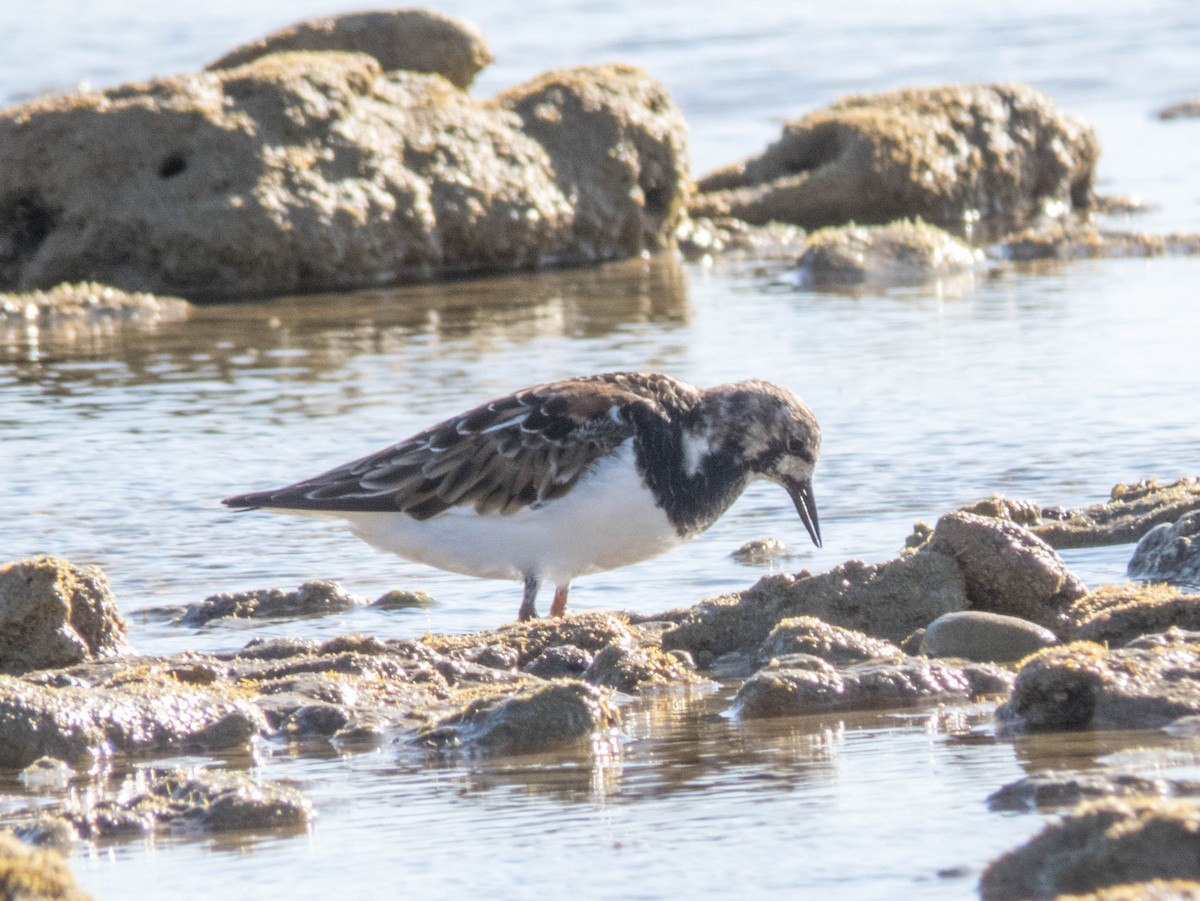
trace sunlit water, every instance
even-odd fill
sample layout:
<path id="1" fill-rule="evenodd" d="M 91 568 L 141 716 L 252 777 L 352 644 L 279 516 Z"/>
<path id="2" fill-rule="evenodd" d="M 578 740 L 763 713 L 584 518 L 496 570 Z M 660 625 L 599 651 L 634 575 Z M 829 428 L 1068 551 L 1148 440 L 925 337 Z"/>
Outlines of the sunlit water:
<path id="1" fill-rule="evenodd" d="M 519 587 L 446 575 L 379 554 L 323 521 L 223 511 L 220 496 L 292 481 L 383 446 L 484 399 L 546 378 L 620 368 L 656 368 L 703 385 L 755 375 L 795 388 L 818 413 L 826 439 L 815 485 L 826 546 L 814 550 L 782 491 L 758 484 L 705 536 L 669 556 L 575 583 L 572 608 L 657 611 L 748 586 L 766 570 L 739 565 L 728 555 L 744 541 L 770 535 L 794 544 L 799 556 L 779 565 L 821 571 L 852 557 L 878 562 L 895 556 L 913 524 L 994 492 L 1068 506 L 1100 502 L 1116 481 L 1195 474 L 1200 435 L 1194 259 L 1083 262 L 981 274 L 972 282 L 857 296 L 797 292 L 780 270 L 687 266 L 663 258 L 608 267 L 375 292 L 200 308 L 190 321 L 142 335 L 5 335 L 0 351 L 0 547 L 4 561 L 43 551 L 102 566 L 111 578 L 139 651 L 231 650 L 260 635 L 324 636 L 360 630 L 387 638 L 494 627 L 515 615 Z M 1194 767 L 1188 750 L 1148 736 L 1014 744 L 990 738 L 987 709 L 741 724 L 724 717 L 729 689 L 699 698 L 638 702 L 627 709 L 626 741 L 610 754 L 448 762 L 434 768 L 393 745 L 367 751 L 267 748 L 256 775 L 296 780 L 315 802 L 319 819 L 311 835 L 231 845 L 193 838 L 107 846 L 72 859 L 83 885 L 99 897 L 390 896 L 524 898 L 566 890 L 583 897 L 727 896 L 734 892 L 856 898 L 972 896 L 982 865 L 1039 828 L 1040 816 L 989 813 L 986 796 L 1036 766 L 1127 762 L 1162 773 Z M 1200 231 L 1199 122 L 1158 123 L 1151 112 L 1200 90 L 1200 26 L 1188 3 L 1014 3 L 970 9 L 950 2 L 841 4 L 742 3 L 698 12 L 694 5 L 614 3 L 455 3 L 443 6 L 478 23 L 498 56 L 474 88 L 481 97 L 552 66 L 619 59 L 639 63 L 665 81 L 690 122 L 694 167 L 700 172 L 763 148 L 783 120 L 849 92 L 953 81 L 1029 80 L 1100 129 L 1102 191 L 1139 195 L 1158 207 L 1126 226 Z M 96 85 L 196 68 L 235 44 L 301 17 L 361 3 L 221 1 L 196 9 L 178 4 L 52 1 L 0 7 L 0 102 L 87 80 Z M 196 602 L 216 592 L 296 584 L 329 577 L 369 599 L 395 587 L 425 589 L 436 601 L 426 608 L 188 631 L 141 611 Z M 1089 585 L 1122 579 L 1130 546 L 1063 554 Z"/>

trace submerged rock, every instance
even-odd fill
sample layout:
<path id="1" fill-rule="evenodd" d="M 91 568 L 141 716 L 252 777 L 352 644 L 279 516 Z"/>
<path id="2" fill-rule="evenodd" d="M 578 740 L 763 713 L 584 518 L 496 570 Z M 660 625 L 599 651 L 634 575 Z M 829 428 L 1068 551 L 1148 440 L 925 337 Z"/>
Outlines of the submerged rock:
<path id="1" fill-rule="evenodd" d="M 1049 200 L 1066 208 L 1086 208 L 1090 202 L 1100 146 L 1094 131 L 1081 120 L 1063 114 L 1046 95 L 1023 84 L 915 88 L 872 95 L 854 95 L 785 125 L 782 138 L 758 156 L 711 173 L 700 180 L 691 211 L 695 216 L 733 216 L 754 223 L 776 220 L 813 228 L 829 225 L 886 223 L 909 216 L 955 230 L 977 223 L 996 232 L 1033 218 Z"/>
<path id="2" fill-rule="evenodd" d="M 534 753 L 582 740 L 589 740 L 620 725 L 619 715 L 606 690 L 579 682 L 555 682 L 543 687 L 532 688 L 510 696 L 480 699 L 421 732 L 417 739 L 418 743 L 437 749 L 462 748 L 507 755 Z"/>
<path id="3" fill-rule="evenodd" d="M 1200 117 L 1200 99 L 1191 99 L 1172 103 L 1162 108 L 1158 114 L 1159 118 L 1165 120 Z"/>
<path id="4" fill-rule="evenodd" d="M 729 555 L 737 562 L 746 565 L 766 565 L 782 559 L 798 556 L 796 550 L 779 539 L 770 537 L 765 537 L 746 542 Z"/>
<path id="5" fill-rule="evenodd" d="M 965 700 L 978 696 L 1004 693 L 1011 683 L 1012 675 L 1003 670 L 983 664 L 951 665 L 936 661 L 912 658 L 870 661 L 837 668 L 815 657 L 802 654 L 778 659 L 745 682 L 735 697 L 734 710 L 746 717 L 769 717 L 840 711 L 910 707 L 954 697 Z"/>
<path id="6" fill-rule="evenodd" d="M 1085 803 L 1057 822 L 1052 822 L 1023 846 L 996 859 L 983 874 L 979 891 L 984 901 L 1021 901 L 1095 892 L 1110 887 L 1156 880 L 1200 880 L 1200 804 L 1194 801 L 1157 798 L 1108 799 Z M 1125 897 L 1155 897 L 1136 892 Z"/>
<path id="7" fill-rule="evenodd" d="M 1154 527 L 1140 539 L 1128 564 L 1127 571 L 1132 578 L 1200 585 L 1200 509 L 1185 515 L 1173 524 L 1162 523 Z"/>
<path id="8" fill-rule="evenodd" d="M 482 36 L 474 26 L 459 18 L 424 9 L 390 9 L 321 17 L 302 21 L 232 50 L 205 68 L 211 70 L 235 68 L 272 53 L 290 51 L 340 51 L 365 53 L 375 58 L 384 71 L 400 70 L 439 74 L 463 90 L 468 89 L 478 72 L 493 61 L 493 57 Z"/>
<path id="9" fill-rule="evenodd" d="M 920 641 L 919 650 L 922 655 L 938 658 L 961 658 L 981 662 L 1007 663 L 1017 661 L 1044 648 L 1058 643 L 1058 638 L 1048 629 L 1020 618 L 981 611 L 972 610 L 944 614 L 926 627 Z"/>
<path id="10" fill-rule="evenodd" d="M 758 659 L 763 661 L 794 654 L 803 654 L 813 656 L 835 665 L 842 665 L 880 658 L 903 657 L 903 652 L 894 644 L 853 630 L 831 625 L 815 617 L 801 616 L 781 620 L 772 630 L 758 650 Z"/>
<path id="11" fill-rule="evenodd" d="M 1102 773 L 1084 774 L 1066 771 L 1045 771 L 1018 780 L 1002 787 L 988 797 L 988 808 L 995 811 L 1024 811 L 1074 807 L 1085 801 L 1114 797 L 1172 797 L 1200 795 L 1200 782 L 1149 777 L 1131 773 Z"/>
<path id="12" fill-rule="evenodd" d="M 669 247 L 680 217 L 687 178 L 686 126 L 663 86 L 634 66 L 593 66 L 551 72 L 486 102 L 474 100 L 440 75 L 384 70 L 375 58 L 362 53 L 296 51 L 267 54 L 244 65 L 32 101 L 0 112 L 0 289 L 31 289 L 91 277 L 124 289 L 207 298 L 340 290 L 438 275 L 596 262 Z"/>
<path id="13" fill-rule="evenodd" d="M 1023 664 L 1007 702 L 996 710 L 996 722 L 1005 734 L 1072 729 L 1109 729 L 1160 728 L 1181 717 L 1200 714 L 1200 681 L 1180 676 L 1200 670 L 1200 645 L 1192 642 L 1110 650 L 1098 644 L 1081 641 L 1041 651 Z"/>
<path id="14" fill-rule="evenodd" d="M 97 566 L 78 567 L 57 558 L 44 556 L 0 565 L 0 672 L 15 673 L 72 665 L 88 659 L 108 657 L 130 652 L 126 639 L 126 625 L 118 611 L 106 576 Z"/>
<path id="15" fill-rule="evenodd" d="M 7 832 L 0 831 L 0 896 L 7 901 L 90 901 L 91 896 L 79 889 L 72 873 L 62 855 L 53 850 L 30 848 Z"/>
<path id="16" fill-rule="evenodd" d="M 313 811 L 311 802 L 293 787 L 277 783 L 262 783 L 238 772 L 201 769 L 181 769 L 162 772 L 143 771 L 114 792 L 90 792 L 75 803 L 42 808 L 34 819 L 19 829 L 37 843 L 61 842 L 64 836 L 73 841 L 101 841 L 168 830 L 217 833 L 235 831 L 268 831 L 276 834 L 303 831 L 312 823 Z"/>
<path id="17" fill-rule="evenodd" d="M 919 220 L 902 220 L 879 226 L 852 225 L 823 228 L 809 235 L 804 251 L 797 264 L 797 274 L 800 286 L 805 288 L 879 286 L 921 284 L 938 278 L 969 273 L 983 260 L 982 253 L 943 230 Z"/>
<path id="18" fill-rule="evenodd" d="M 202 626 L 221 619 L 250 619 L 312 617 L 342 612 L 368 604 L 367 600 L 347 593 L 337 582 L 317 580 L 302 584 L 297 590 L 289 592 L 277 588 L 234 593 L 224 593 L 208 597 L 199 603 L 188 606 L 184 613 L 175 619 L 176 624 L 186 626 Z"/>
<path id="19" fill-rule="evenodd" d="M 1200 594 L 1186 594 L 1166 585 L 1145 584 L 1106 585 L 1090 593 L 1071 607 L 1070 613 L 1075 623 L 1073 638 L 1122 647 L 1143 636 L 1169 632 L 1173 630 L 1200 631 Z"/>

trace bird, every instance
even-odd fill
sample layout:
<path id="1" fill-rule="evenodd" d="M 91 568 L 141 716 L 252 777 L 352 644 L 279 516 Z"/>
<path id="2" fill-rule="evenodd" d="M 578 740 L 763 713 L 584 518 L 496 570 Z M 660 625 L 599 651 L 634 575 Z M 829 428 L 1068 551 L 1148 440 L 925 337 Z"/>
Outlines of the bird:
<path id="1" fill-rule="evenodd" d="M 726 512 L 752 481 L 766 479 L 784 487 L 816 547 L 822 543 L 811 478 L 821 446 L 821 430 L 811 409 L 791 391 L 766 381 L 753 379 L 701 389 L 661 372 L 611 372 L 564 379 L 522 389 L 467 410 L 389 447 L 291 485 L 224 498 L 224 506 L 342 518 L 357 538 L 408 560 L 468 576 L 523 582 L 518 620 L 535 619 L 538 590 L 545 582 L 555 587 L 550 616 L 564 616 L 572 579 L 654 557 L 698 536 Z"/>

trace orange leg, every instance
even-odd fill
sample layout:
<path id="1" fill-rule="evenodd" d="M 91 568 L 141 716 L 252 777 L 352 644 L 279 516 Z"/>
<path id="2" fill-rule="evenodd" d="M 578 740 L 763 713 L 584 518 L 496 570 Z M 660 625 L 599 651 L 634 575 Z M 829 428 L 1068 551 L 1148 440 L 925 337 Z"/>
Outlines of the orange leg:
<path id="1" fill-rule="evenodd" d="M 569 583 L 557 587 L 554 596 L 550 610 L 551 617 L 560 617 L 565 615 L 567 604 L 569 587 Z"/>

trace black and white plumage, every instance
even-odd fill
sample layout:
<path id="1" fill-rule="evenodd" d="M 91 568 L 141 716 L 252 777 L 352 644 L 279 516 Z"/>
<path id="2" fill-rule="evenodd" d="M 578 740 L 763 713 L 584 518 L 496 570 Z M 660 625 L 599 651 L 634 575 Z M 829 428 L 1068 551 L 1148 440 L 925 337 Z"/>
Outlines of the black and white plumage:
<path id="1" fill-rule="evenodd" d="M 768 382 L 751 380 L 702 390 L 658 373 L 617 372 L 569 379 L 528 388 L 476 407 L 388 448 L 287 487 L 230 497 L 222 503 L 237 509 L 264 509 L 340 517 L 362 540 L 410 560 L 476 577 L 524 580 L 520 619 L 536 616 L 535 598 L 543 581 L 557 586 L 550 614 L 563 614 L 572 578 L 643 560 L 683 543 L 711 526 L 756 478 L 774 481 L 787 490 L 815 545 L 822 543 L 811 481 L 820 448 L 820 430 L 813 413 L 795 394 Z"/>

